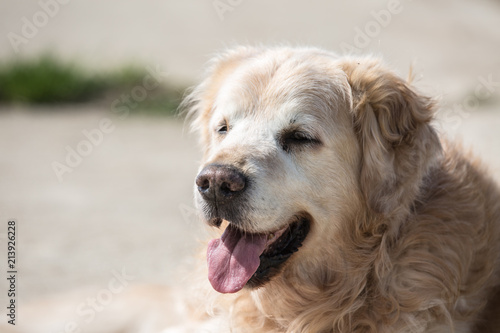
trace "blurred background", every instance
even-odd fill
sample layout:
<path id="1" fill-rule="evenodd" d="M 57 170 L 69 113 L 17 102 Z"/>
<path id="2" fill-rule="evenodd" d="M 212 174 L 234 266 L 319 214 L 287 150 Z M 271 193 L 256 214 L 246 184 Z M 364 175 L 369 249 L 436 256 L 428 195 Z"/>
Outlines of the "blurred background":
<path id="1" fill-rule="evenodd" d="M 17 221 L 17 301 L 19 305 L 19 323 L 23 325 L 23 305 L 44 304 L 44 300 L 80 290 L 94 290 L 83 295 L 92 295 L 106 287 L 116 274 L 126 273 L 133 285 L 175 285 L 182 277 L 178 269 L 189 264 L 205 232 L 193 209 L 193 183 L 199 157 L 196 139 L 176 111 L 185 89 L 202 79 L 205 62 L 220 51 L 239 44 L 264 45 L 316 46 L 342 54 L 372 54 L 383 57 L 388 65 L 406 78 L 412 66 L 415 86 L 426 93 L 439 98 L 440 109 L 436 126 L 443 135 L 459 138 L 488 164 L 496 179 L 500 181 L 500 2 L 495 0 L 373 0 L 342 2 L 284 0 L 134 1 L 59 0 L 19 1 L 0 1 L 0 263 L 0 318 L 5 322 L 8 282 L 3 276 L 7 269 L 7 220 Z M 66 320 L 59 315 L 61 326 Z"/>

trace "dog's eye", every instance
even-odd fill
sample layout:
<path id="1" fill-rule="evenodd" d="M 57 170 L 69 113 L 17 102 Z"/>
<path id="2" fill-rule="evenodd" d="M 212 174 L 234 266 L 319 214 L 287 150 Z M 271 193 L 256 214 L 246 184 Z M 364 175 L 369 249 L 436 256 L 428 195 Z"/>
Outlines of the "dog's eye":
<path id="1" fill-rule="evenodd" d="M 288 152 L 293 148 L 304 147 L 319 144 L 320 142 L 309 134 L 298 130 L 294 131 L 286 132 L 281 136 L 280 142 L 281 140 L 282 149 Z"/>
<path id="2" fill-rule="evenodd" d="M 288 138 L 288 139 L 299 143 L 303 143 L 307 142 L 311 140 L 311 138 L 304 133 L 297 131 L 296 132 L 292 132 L 292 133 Z"/>
<path id="3" fill-rule="evenodd" d="M 228 131 L 228 127 L 226 122 L 225 122 L 221 124 L 217 127 L 217 129 L 216 130 L 218 134 L 223 135 L 225 135 Z"/>

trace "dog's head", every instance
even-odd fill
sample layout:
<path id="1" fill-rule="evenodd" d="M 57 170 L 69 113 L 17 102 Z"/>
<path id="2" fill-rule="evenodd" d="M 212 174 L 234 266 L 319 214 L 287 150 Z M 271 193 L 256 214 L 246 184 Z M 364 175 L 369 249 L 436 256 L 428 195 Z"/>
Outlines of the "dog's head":
<path id="1" fill-rule="evenodd" d="M 214 288 L 221 292 L 236 292 L 245 286 L 254 287 L 261 286 L 290 267 L 304 270 L 308 263 L 321 263 L 321 256 L 332 255 L 332 247 L 347 229 L 354 230 L 360 212 L 396 218 L 404 212 L 415 198 L 422 177 L 439 148 L 438 140 L 428 123 L 432 119 L 431 102 L 413 91 L 404 81 L 380 65 L 379 61 L 368 58 L 356 59 L 339 58 L 332 54 L 313 49 L 266 49 L 238 48 L 215 60 L 207 79 L 195 89 L 184 102 L 193 118 L 193 127 L 200 132 L 204 155 L 195 186 L 196 204 L 208 224 L 226 229 L 221 237 L 210 242 L 208 249 L 209 278 Z"/>

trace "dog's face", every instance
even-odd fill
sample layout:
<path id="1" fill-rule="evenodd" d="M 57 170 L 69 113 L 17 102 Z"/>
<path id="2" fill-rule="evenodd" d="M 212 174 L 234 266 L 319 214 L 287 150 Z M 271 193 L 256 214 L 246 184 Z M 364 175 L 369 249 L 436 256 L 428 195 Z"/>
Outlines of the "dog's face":
<path id="1" fill-rule="evenodd" d="M 367 159 L 381 159 L 388 153 L 384 147 L 368 152 L 371 157 L 363 153 L 368 147 L 359 130 L 367 130 L 369 135 L 392 130 L 378 123 L 376 128 L 363 129 L 354 110 L 362 108 L 358 92 L 353 88 L 351 63 L 320 51 L 280 49 L 264 51 L 241 49 L 228 55 L 214 66 L 211 76 L 193 92 L 189 100 L 195 113 L 195 125 L 201 132 L 204 149 L 204 160 L 196 179 L 195 192 L 197 205 L 207 223 L 217 227 L 223 226 L 225 230 L 221 238 L 211 242 L 208 249 L 209 277 L 214 288 L 221 292 L 236 292 L 245 286 L 254 287 L 263 285 L 290 265 L 296 268 L 303 262 L 321 257 L 321 252 L 338 237 L 347 220 L 352 219 L 367 201 L 376 209 L 383 210 L 394 204 L 383 195 L 393 196 L 393 192 L 379 194 L 380 200 L 370 199 L 371 193 L 366 193 L 363 178 L 369 173 L 382 179 L 392 171 L 390 166 L 381 166 L 376 170 L 366 170 Z"/>

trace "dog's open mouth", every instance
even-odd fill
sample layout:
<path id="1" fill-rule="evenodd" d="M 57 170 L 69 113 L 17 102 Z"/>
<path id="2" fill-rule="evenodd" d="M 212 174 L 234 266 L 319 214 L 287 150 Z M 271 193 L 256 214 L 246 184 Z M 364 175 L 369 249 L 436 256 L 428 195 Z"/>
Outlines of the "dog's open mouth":
<path id="1" fill-rule="evenodd" d="M 207 251 L 207 257 L 209 272 L 209 280 L 215 290 L 222 293 L 233 293 L 241 290 L 244 286 L 257 287 L 265 283 L 278 273 L 283 265 L 302 245 L 310 229 L 310 219 L 304 216 L 299 215 L 294 217 L 292 222 L 285 227 L 269 234 L 262 234 L 246 233 L 232 224 L 228 225 L 221 238 L 210 240 Z"/>

